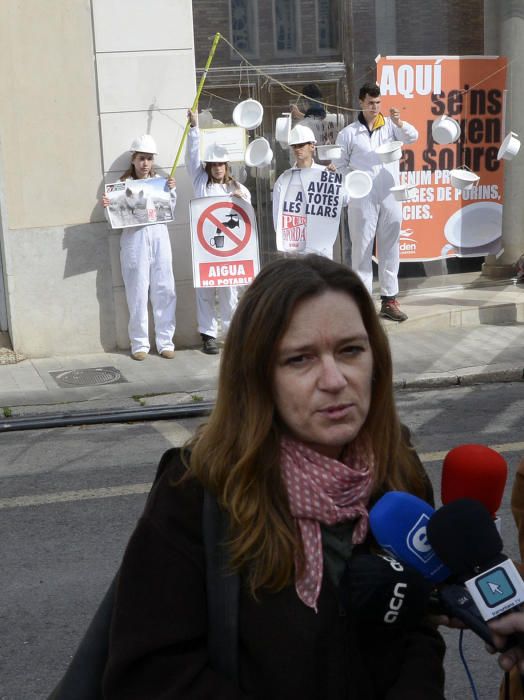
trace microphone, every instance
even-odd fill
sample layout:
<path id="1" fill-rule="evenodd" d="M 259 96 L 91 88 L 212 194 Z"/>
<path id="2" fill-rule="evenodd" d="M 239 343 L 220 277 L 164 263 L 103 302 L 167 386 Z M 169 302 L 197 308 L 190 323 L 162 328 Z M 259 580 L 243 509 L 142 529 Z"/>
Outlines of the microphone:
<path id="1" fill-rule="evenodd" d="M 490 620 L 519 605 L 524 601 L 524 584 L 514 564 L 503 552 L 503 544 L 489 511 L 483 504 L 476 500 L 465 498 L 454 501 L 443 506 L 432 516 L 428 524 L 427 532 L 430 543 L 437 554 L 449 568 L 465 585 L 484 620 Z"/>
<path id="2" fill-rule="evenodd" d="M 374 536 L 381 548 L 403 562 L 414 568 L 425 577 L 436 583 L 442 582 L 449 577 L 450 572 L 433 550 L 427 538 L 426 526 L 435 511 L 430 504 L 411 494 L 397 491 L 392 491 L 387 493 L 378 500 L 369 512 L 369 523 Z"/>
<path id="3" fill-rule="evenodd" d="M 451 571 L 439 557 L 438 552 L 431 545 L 427 535 L 427 526 L 435 514 L 435 510 L 426 502 L 412 494 L 391 491 L 387 493 L 378 500 L 369 513 L 369 521 L 372 532 L 381 547 L 404 563 L 408 564 L 434 584 L 440 584 L 451 576 Z M 433 614 L 445 614 L 459 619 L 486 642 L 492 644 L 491 632 L 477 609 L 469 592 L 461 585 L 452 582 L 440 587 L 430 601 Z"/>
<path id="4" fill-rule="evenodd" d="M 339 598 L 346 610 L 350 610 L 357 620 L 371 627 L 381 626 L 381 632 L 399 633 L 414 628 L 428 612 L 430 595 L 433 585 L 414 569 L 385 554 L 364 553 L 354 555 L 347 564 L 339 586 Z"/>
<path id="5" fill-rule="evenodd" d="M 444 460 L 443 465 L 441 488 L 441 500 L 444 505 L 461 498 L 471 498 L 479 501 L 485 505 L 498 526 L 500 522 L 496 515 L 501 503 L 508 474 L 508 467 L 506 461 L 500 453 L 486 446 L 478 444 L 464 444 L 456 447 L 449 451 Z"/>

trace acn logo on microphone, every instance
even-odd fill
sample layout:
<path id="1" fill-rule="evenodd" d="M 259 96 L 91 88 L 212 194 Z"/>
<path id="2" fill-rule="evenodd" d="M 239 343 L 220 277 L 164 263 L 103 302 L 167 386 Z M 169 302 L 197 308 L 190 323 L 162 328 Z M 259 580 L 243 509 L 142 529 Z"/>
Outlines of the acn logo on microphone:
<path id="1" fill-rule="evenodd" d="M 415 524 L 408 533 L 406 543 L 409 550 L 418 558 L 426 564 L 435 554 L 427 538 L 427 524 L 430 518 L 425 514 L 421 514 Z"/>

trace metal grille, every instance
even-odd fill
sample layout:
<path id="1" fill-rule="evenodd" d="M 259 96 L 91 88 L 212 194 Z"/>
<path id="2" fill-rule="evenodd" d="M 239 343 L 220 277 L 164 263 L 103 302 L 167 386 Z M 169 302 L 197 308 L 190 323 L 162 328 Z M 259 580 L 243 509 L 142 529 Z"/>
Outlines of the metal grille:
<path id="1" fill-rule="evenodd" d="M 49 372 L 60 387 L 65 388 L 94 386 L 118 383 L 127 382 L 119 370 L 113 367 L 101 367 L 97 368 L 93 368 L 66 370 Z"/>

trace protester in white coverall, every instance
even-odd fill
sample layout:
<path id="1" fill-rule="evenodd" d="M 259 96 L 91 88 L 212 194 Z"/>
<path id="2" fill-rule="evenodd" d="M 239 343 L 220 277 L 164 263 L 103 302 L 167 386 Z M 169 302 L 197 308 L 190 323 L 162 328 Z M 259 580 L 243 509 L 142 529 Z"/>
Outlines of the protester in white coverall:
<path id="1" fill-rule="evenodd" d="M 400 119 L 400 111 L 395 108 L 391 109 L 389 118 L 380 113 L 380 90 L 376 84 L 364 84 L 359 93 L 361 111 L 355 121 L 340 131 L 336 142 L 342 149 L 342 156 L 333 163 L 345 172 L 356 169 L 368 172 L 374 181 L 370 194 L 360 199 L 350 199 L 348 206 L 348 219 L 352 249 L 352 267 L 359 275 L 370 293 L 372 292 L 372 262 L 373 242 L 376 235 L 381 303 L 380 315 L 395 321 L 402 321 L 408 318 L 401 310 L 396 297 L 398 293 L 399 243 L 402 218 L 402 206 L 390 191 L 391 187 L 399 184 L 399 160 L 384 165 L 375 151 L 378 146 L 393 141 L 399 141 L 405 144 L 413 143 L 418 137 L 418 131 L 407 122 Z"/>
<path id="2" fill-rule="evenodd" d="M 251 197 L 249 191 L 232 177 L 229 165 L 226 159 L 227 154 L 224 149 L 217 145 L 212 148 L 205 163 L 201 162 L 199 150 L 200 146 L 199 131 L 196 112 L 188 111 L 188 117 L 191 127 L 188 134 L 186 152 L 186 166 L 193 183 L 194 193 L 197 198 L 209 196 L 238 196 L 250 203 Z M 218 322 L 215 305 L 215 294 L 218 298 L 223 332 L 227 332 L 238 301 L 237 287 L 222 287 L 218 289 L 204 288 L 196 288 L 197 316 L 198 329 L 201 335 L 202 343 L 202 351 L 207 354 L 219 354 L 216 340 L 218 333 Z"/>
<path id="3" fill-rule="evenodd" d="M 175 328 L 176 294 L 172 263 L 172 253 L 168 230 L 165 223 L 145 225 L 122 229 L 120 245 L 120 260 L 129 314 L 128 332 L 130 341 L 132 358 L 140 361 L 145 359 L 150 349 L 148 321 L 148 295 L 150 296 L 153 314 L 156 346 L 159 355 L 166 359 L 172 359 L 175 353 L 173 339 Z M 121 176 L 120 181 L 131 179 L 137 180 L 157 177 L 153 168 L 157 147 L 152 137 L 148 133 L 135 139 L 129 148 L 132 154 L 130 168 Z M 177 198 L 175 179 L 170 177 L 166 180 L 170 193 L 170 205 L 173 213 Z M 105 194 L 102 199 L 102 204 L 106 209 L 111 202 Z"/>
<path id="4" fill-rule="evenodd" d="M 325 170 L 327 166 L 316 163 L 313 159 L 316 141 L 315 135 L 309 127 L 301 125 L 297 125 L 291 130 L 289 138 L 289 145 L 294 155 L 294 163 L 293 167 L 286 170 L 282 173 L 276 181 L 273 190 L 272 212 L 275 231 L 277 231 L 278 221 L 278 216 L 281 198 L 285 197 L 287 189 L 293 178 L 299 169 L 312 169 Z M 315 249 L 311 247 L 306 248 L 302 253 L 317 253 L 333 259 L 333 251 L 332 246 L 329 248 Z M 335 170 L 335 167 L 330 165 L 328 170 Z"/>

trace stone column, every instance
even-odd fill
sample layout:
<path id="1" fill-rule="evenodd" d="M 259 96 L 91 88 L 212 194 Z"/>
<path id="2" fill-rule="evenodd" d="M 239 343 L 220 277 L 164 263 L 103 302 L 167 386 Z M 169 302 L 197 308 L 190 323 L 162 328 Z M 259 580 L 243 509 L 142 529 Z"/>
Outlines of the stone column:
<path id="1" fill-rule="evenodd" d="M 485 54 L 495 53 L 507 57 L 508 61 L 506 118 L 505 122 L 506 132 L 515 131 L 524 140 L 524 93 L 521 86 L 524 69 L 524 0 L 485 0 Z M 505 161 L 505 198 L 502 233 L 504 252 L 497 260 L 494 256 L 487 256 L 482 271 L 483 275 L 496 280 L 514 276 L 514 266 L 520 255 L 524 254 L 524 207 L 522 193 L 522 184 L 524 180 L 524 146 L 512 161 Z"/>

